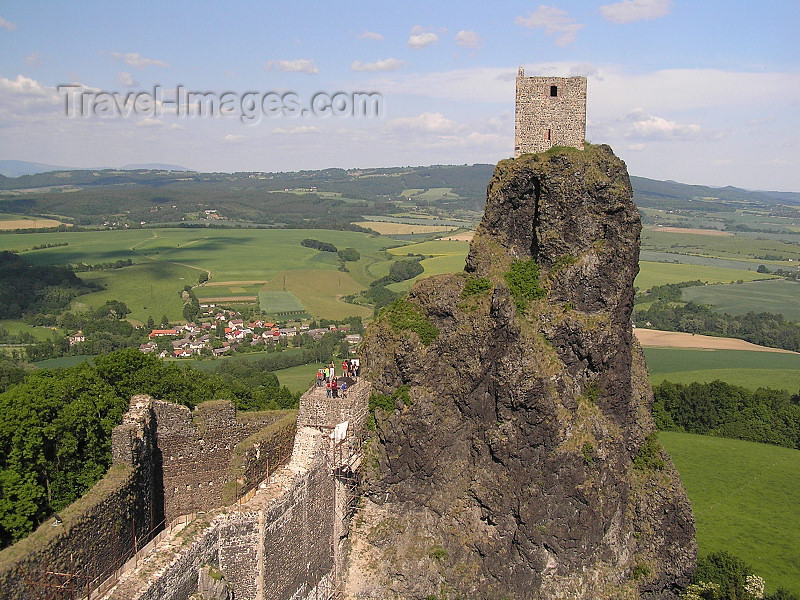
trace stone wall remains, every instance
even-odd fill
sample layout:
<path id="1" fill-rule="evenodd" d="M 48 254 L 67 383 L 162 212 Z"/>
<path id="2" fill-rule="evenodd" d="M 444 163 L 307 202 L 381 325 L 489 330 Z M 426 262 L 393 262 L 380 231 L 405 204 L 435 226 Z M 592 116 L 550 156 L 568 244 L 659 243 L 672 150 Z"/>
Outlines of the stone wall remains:
<path id="1" fill-rule="evenodd" d="M 55 527 L 50 520 L 30 536 L 0 553 L 0 600 L 34 597 L 44 584 L 63 583 L 63 579 L 45 575 L 46 571 L 78 574 L 73 583 L 85 591 L 87 580 L 92 589 L 114 573 L 158 532 L 161 527 L 181 515 L 205 511 L 232 503 L 286 463 L 291 455 L 296 427 L 296 411 L 269 411 L 237 414 L 231 402 L 221 401 L 201 404 L 193 411 L 178 405 L 152 400 L 146 396 L 134 396 L 121 424 L 112 431 L 112 468 L 86 495 L 59 513 L 63 522 Z M 200 561 L 212 561 L 210 552 L 200 548 L 195 558 L 184 558 L 181 569 L 193 568 Z M 172 585 L 176 589 L 186 589 L 196 586 L 196 577 L 185 577 L 183 583 Z M 216 562 L 218 543 L 201 539 L 200 545 L 209 544 Z M 147 598 L 162 598 L 159 591 Z"/>
<path id="2" fill-rule="evenodd" d="M 585 141 L 587 81 L 585 77 L 525 77 L 521 67 L 516 82 L 515 117 L 515 158 L 522 154 L 542 152 L 554 146 L 565 146 L 583 149 Z"/>
<path id="3" fill-rule="evenodd" d="M 283 411 L 267 411 L 238 416 L 232 403 L 228 401 L 207 402 L 199 405 L 192 411 L 184 406 L 160 401 L 152 401 L 156 425 L 156 460 L 163 476 L 163 493 L 165 518 L 168 523 L 180 515 L 206 511 L 228 504 L 241 494 L 238 486 L 246 487 L 243 479 L 229 480 L 235 448 L 241 442 L 286 415 Z M 284 463 L 279 457 L 289 458 L 293 430 L 287 440 L 284 435 L 284 447 L 274 448 L 277 453 L 272 462 L 275 467 Z M 252 461 L 247 467 L 255 474 L 261 469 Z M 267 457 L 256 451 L 258 461 L 265 465 Z"/>
<path id="4" fill-rule="evenodd" d="M 306 598 L 333 598 L 337 584 L 337 565 L 341 565 L 347 531 L 346 510 L 353 488 L 342 479 L 354 476 L 372 385 L 363 380 L 351 388 L 347 399 L 326 399 L 324 391 L 312 388 L 301 399 L 291 461 L 271 475 L 269 482 L 260 484 L 251 498 L 204 515 L 204 524 L 193 525 L 195 533 L 178 540 L 180 533 L 164 542 L 115 588 L 102 598 L 108 600 L 184 600 L 195 591 L 202 560 L 215 561 L 238 600 L 300 600 Z M 332 426 L 343 421 L 350 422 L 347 438 L 336 445 L 331 437 Z"/>

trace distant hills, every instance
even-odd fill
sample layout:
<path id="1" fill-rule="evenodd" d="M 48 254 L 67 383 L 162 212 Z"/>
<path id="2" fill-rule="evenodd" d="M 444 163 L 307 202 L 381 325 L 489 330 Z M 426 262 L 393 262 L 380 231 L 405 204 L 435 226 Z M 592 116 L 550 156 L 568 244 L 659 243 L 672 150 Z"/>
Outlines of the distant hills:
<path id="1" fill-rule="evenodd" d="M 730 186 L 722 187 L 715 187 L 684 184 L 669 180 L 663 181 L 634 176 L 631 176 L 631 182 L 634 190 L 636 203 L 640 206 L 649 206 L 648 202 L 668 200 L 675 201 L 685 201 L 689 200 L 756 203 L 769 205 L 780 204 L 791 204 L 800 205 L 800 192 L 754 191 L 746 190 Z"/>
<path id="2" fill-rule="evenodd" d="M 7 177 L 19 177 L 25 175 L 30 175 L 55 171 L 86 170 L 70 167 L 33 162 L 13 160 L 0 160 L 0 175 Z M 131 164 L 118 168 L 122 170 L 161 170 L 190 171 L 185 167 L 176 165 L 155 163 L 149 163 L 147 164 Z"/>
<path id="3" fill-rule="evenodd" d="M 288 172 L 201 173 L 166 164 L 131 164 L 124 168 L 108 169 L 57 170 L 8 177 L 0 175 L 0 212 L 32 216 L 58 215 L 77 226 L 105 225 L 127 227 L 178 224 L 190 226 L 249 226 L 254 224 L 273 227 L 351 229 L 366 216 L 389 215 L 398 211 L 400 206 L 435 207 L 450 215 L 471 220 L 479 218 L 486 201 L 486 190 L 495 166 L 487 164 L 361 169 L 331 169 Z M 773 211 L 794 213 L 794 209 L 776 205 L 800 205 L 800 193 L 750 191 L 728 186 L 720 188 L 656 180 L 632 176 L 635 203 L 640 207 L 684 211 L 728 213 L 733 210 L 752 207 Z M 0 161 L 0 168 L 33 169 L 37 164 L 18 161 Z"/>

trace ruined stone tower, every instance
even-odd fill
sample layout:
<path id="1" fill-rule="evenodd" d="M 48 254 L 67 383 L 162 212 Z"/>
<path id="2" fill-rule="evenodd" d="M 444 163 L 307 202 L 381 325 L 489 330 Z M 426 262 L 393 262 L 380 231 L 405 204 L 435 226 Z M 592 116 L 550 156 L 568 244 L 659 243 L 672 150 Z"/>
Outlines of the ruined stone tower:
<path id="1" fill-rule="evenodd" d="M 526 153 L 535 153 L 545 151 L 554 146 L 563 146 L 584 149 L 586 121 L 586 99 L 587 81 L 585 77 L 525 77 L 524 69 L 520 66 L 516 80 L 515 143 L 515 158 Z"/>

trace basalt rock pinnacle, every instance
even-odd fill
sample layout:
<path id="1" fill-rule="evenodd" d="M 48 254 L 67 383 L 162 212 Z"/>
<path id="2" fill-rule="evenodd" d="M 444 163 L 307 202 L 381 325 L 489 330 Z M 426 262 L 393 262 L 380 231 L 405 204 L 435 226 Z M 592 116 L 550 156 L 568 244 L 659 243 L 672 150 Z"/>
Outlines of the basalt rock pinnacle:
<path id="1" fill-rule="evenodd" d="M 464 273 L 431 277 L 417 283 L 406 298 L 388 307 L 368 330 L 364 343 L 365 370 L 379 394 L 374 430 L 366 452 L 364 490 L 351 535 L 346 595 L 353 598 L 435 598 L 514 599 L 676 598 L 693 571 L 696 558 L 693 515 L 679 477 L 652 432 L 652 395 L 641 351 L 634 340 L 630 323 L 641 227 L 625 166 L 608 147 L 587 145 L 585 150 L 561 149 L 499 162 L 489 188 L 485 214 L 472 243 Z"/>

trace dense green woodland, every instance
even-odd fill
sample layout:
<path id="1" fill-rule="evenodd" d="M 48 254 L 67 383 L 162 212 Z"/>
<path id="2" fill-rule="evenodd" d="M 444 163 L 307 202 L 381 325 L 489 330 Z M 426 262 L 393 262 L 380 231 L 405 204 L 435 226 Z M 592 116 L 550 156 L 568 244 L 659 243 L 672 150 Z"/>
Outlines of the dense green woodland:
<path id="1" fill-rule="evenodd" d="M 734 438 L 800 449 L 800 390 L 794 395 L 787 391 L 761 388 L 754 391 L 720 381 L 704 383 L 677 384 L 666 381 L 653 387 L 655 398 L 653 414 L 658 429 Z"/>
<path id="2" fill-rule="evenodd" d="M 65 267 L 44 267 L 32 265 L 15 253 L 4 251 L 0 253 L 0 319 L 13 319 L 18 318 L 29 312 L 39 312 L 56 311 L 68 306 L 72 299 L 81 294 L 95 291 L 96 288 L 86 283 Z"/>
<path id="3" fill-rule="evenodd" d="M 259 410 L 297 407 L 298 395 L 279 385 L 277 378 L 267 368 L 270 362 L 224 363 L 212 374 L 163 362 L 151 355 L 142 354 L 136 349 L 126 349 L 95 358 L 94 365 L 84 363 L 74 368 L 32 372 L 0 395 L 0 547 L 4 547 L 25 536 L 52 513 L 62 509 L 82 495 L 101 478 L 110 465 L 110 436 L 112 428 L 119 424 L 133 394 L 143 394 L 192 407 L 204 401 L 216 399 L 231 399 L 239 410 Z"/>

